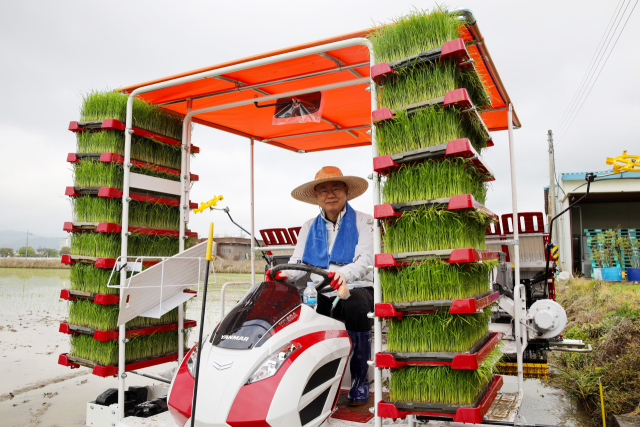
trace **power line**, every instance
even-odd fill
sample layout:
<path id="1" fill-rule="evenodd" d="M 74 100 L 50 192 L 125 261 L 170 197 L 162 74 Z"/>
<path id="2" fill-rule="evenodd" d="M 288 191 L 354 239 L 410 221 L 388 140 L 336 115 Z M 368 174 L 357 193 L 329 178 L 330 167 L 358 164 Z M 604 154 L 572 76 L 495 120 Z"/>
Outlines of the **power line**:
<path id="1" fill-rule="evenodd" d="M 585 103 L 589 96 L 599 77 L 607 62 L 617 43 L 636 7 L 638 3 L 638 0 L 636 1 L 623 26 L 616 39 L 603 64 L 595 78 L 587 94 L 583 99 L 581 104 L 568 125 L 563 132 L 563 135 L 558 137 L 558 141 L 566 135 L 573 122 L 578 115 L 582 107 Z M 625 13 L 630 4 L 630 2 L 625 9 Z"/>

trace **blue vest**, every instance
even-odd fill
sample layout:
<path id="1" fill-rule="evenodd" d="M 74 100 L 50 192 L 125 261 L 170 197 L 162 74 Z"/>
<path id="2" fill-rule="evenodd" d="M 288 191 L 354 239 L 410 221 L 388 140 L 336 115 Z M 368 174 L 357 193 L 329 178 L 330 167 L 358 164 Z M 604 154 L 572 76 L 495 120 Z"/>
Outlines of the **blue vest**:
<path id="1" fill-rule="evenodd" d="M 320 213 L 311 225 L 306 241 L 302 261 L 303 263 L 326 269 L 332 264 L 345 265 L 353 262 L 356 247 L 358 242 L 359 236 L 356 223 L 356 213 L 347 202 L 346 204 L 346 212 L 341 221 L 337 236 L 334 242 L 330 257 L 328 252 L 327 231 L 325 220 Z"/>

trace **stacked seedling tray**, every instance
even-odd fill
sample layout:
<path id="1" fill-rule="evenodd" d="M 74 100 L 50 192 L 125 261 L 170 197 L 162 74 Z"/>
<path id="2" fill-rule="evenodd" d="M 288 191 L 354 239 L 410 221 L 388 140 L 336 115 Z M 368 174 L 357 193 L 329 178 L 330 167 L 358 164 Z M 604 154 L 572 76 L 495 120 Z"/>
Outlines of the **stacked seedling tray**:
<path id="1" fill-rule="evenodd" d="M 80 122 L 71 122 L 69 129 L 77 135 L 77 151 L 69 154 L 67 160 L 73 167 L 74 186 L 67 187 L 66 195 L 70 196 L 73 220 L 65 223 L 63 229 L 71 234 L 71 254 L 63 256 L 62 262 L 71 265 L 70 289 L 61 291 L 61 298 L 71 301 L 68 322 L 60 325 L 59 331 L 70 335 L 71 352 L 59 355 L 59 364 L 74 368 L 84 366 L 92 368 L 94 374 L 105 377 L 118 374 L 118 338 L 119 290 L 120 274 L 115 267 L 117 258 L 121 255 L 122 203 L 124 168 L 125 117 L 127 96 L 114 92 L 89 94 L 84 100 Z M 180 184 L 182 119 L 159 108 L 136 99 L 134 103 L 131 151 L 131 173 L 153 178 L 158 188 L 174 189 Z M 180 196 L 174 191 L 164 192 L 130 188 L 128 257 L 171 257 L 179 252 Z M 139 316 L 126 324 L 125 364 L 128 371 L 178 359 L 178 307 L 157 319 Z M 143 269 L 159 261 L 151 259 L 142 261 Z M 184 320 L 184 329 L 195 327 L 195 321 Z M 187 230 L 184 237 L 197 238 L 196 234 Z M 198 176 L 191 174 L 190 179 L 197 182 Z M 189 335 L 184 334 L 185 345 Z M 194 146 L 192 152 L 200 151 Z"/>
<path id="2" fill-rule="evenodd" d="M 380 417 L 401 418 L 411 414 L 448 418 L 458 422 L 480 423 L 502 384 L 502 377 L 492 374 L 501 356 L 500 335 L 488 331 L 492 305 L 500 296 L 491 290 L 489 273 L 498 264 L 499 253 L 486 250 L 484 235 L 488 225 L 498 220 L 497 216 L 484 207 L 488 182 L 495 179 L 479 154 L 494 143 L 478 111 L 490 105 L 490 98 L 459 34 L 460 16 L 437 11 L 430 13 L 417 11 L 388 26 L 381 27 L 371 38 L 377 63 L 371 70 L 372 79 L 377 83 L 380 108 L 371 114 L 376 130 L 379 157 L 374 159 L 374 170 L 384 176 L 380 188 L 383 204 L 374 207 L 374 215 L 383 225 L 383 253 L 376 255 L 375 264 L 379 271 L 382 302 L 375 305 L 375 316 L 387 319 L 388 328 L 386 351 L 375 355 L 376 367 L 390 369 L 389 400 L 376 403 Z"/>

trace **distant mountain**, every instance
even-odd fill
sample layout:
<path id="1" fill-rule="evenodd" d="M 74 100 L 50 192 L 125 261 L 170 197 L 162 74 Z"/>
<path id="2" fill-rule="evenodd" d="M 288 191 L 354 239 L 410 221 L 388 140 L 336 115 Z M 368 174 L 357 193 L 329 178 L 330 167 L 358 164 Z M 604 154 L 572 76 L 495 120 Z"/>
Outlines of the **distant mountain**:
<path id="1" fill-rule="evenodd" d="M 5 247 L 12 248 L 15 252 L 21 247 L 25 246 L 26 242 L 26 230 L 24 231 L 2 230 L 4 231 L 0 231 L 0 247 Z M 49 248 L 59 250 L 60 248 L 60 240 L 68 236 L 52 237 L 46 237 L 33 234 L 34 235 L 29 235 L 29 245 L 35 249 L 41 248 Z"/>

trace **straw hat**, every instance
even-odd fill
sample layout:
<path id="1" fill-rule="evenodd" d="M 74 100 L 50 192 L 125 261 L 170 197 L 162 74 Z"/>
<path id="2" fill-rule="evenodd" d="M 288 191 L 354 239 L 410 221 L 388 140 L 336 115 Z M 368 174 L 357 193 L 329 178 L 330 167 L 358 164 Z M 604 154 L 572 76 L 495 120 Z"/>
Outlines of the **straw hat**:
<path id="1" fill-rule="evenodd" d="M 347 200 L 351 200 L 363 194 L 368 189 L 368 182 L 363 178 L 352 176 L 344 176 L 339 168 L 332 166 L 325 166 L 315 175 L 315 179 L 296 188 L 291 193 L 292 197 L 300 201 L 315 205 L 318 205 L 314 188 L 321 183 L 331 181 L 337 181 L 344 182 L 349 188 L 347 196 Z"/>

